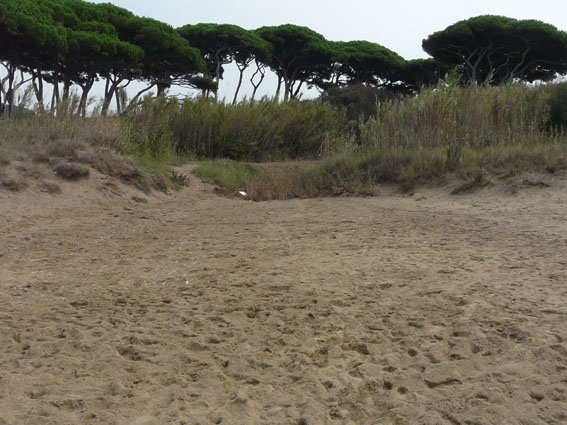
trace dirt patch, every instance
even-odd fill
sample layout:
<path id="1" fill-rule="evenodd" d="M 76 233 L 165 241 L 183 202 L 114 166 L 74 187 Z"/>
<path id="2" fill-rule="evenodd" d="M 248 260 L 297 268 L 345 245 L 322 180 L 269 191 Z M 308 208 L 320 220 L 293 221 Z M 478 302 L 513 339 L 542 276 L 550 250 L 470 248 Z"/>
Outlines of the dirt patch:
<path id="1" fill-rule="evenodd" d="M 176 194 L 143 197 L 96 174 L 77 183 L 63 182 L 63 194 L 0 192 L 0 389 L 0 417 L 9 424 L 263 424 L 443 424 L 560 423 L 566 421 L 567 397 L 564 379 L 567 345 L 566 249 L 567 179 L 563 174 L 544 178 L 550 187 L 520 185 L 513 195 L 496 186 L 456 197 L 441 189 L 418 189 L 413 197 L 396 195 L 380 186 L 376 197 L 315 199 L 254 203 L 218 195 L 194 177 Z"/>

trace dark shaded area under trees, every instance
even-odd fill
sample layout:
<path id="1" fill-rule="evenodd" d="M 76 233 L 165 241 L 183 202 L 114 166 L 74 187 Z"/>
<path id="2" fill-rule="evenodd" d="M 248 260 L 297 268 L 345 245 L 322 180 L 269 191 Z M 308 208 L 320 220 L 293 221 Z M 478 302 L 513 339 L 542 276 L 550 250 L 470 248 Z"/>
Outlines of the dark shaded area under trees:
<path id="1" fill-rule="evenodd" d="M 425 86 L 434 85 L 448 73 L 454 73 L 464 83 L 503 84 L 513 80 L 530 81 L 540 80 L 547 81 L 567 72 L 567 34 L 551 25 L 533 20 L 519 20 L 498 16 L 480 16 L 455 23 L 423 40 L 423 49 L 433 57 L 427 59 L 407 60 L 383 46 L 367 41 L 331 41 L 309 28 L 289 24 L 248 30 L 229 24 L 204 24 L 186 25 L 177 29 L 153 19 L 137 16 L 125 9 L 108 4 L 94 4 L 79 0 L 0 0 L 0 64 L 4 67 L 0 95 L 0 113 L 11 114 L 19 103 L 15 93 L 25 87 L 28 98 L 33 97 L 38 111 L 55 113 L 59 105 L 69 102 L 72 86 L 79 92 L 77 114 L 85 116 L 90 92 L 95 82 L 103 80 L 105 89 L 100 109 L 102 116 L 107 114 L 114 99 L 117 113 L 126 112 L 153 88 L 159 97 L 173 85 L 201 90 L 204 97 L 216 92 L 227 64 L 235 63 L 240 72 L 232 103 L 237 103 L 245 71 L 250 67 L 254 70 L 250 83 L 254 89 L 252 100 L 268 69 L 275 73 L 279 81 L 275 99 L 284 101 L 300 97 L 302 87 L 315 87 L 325 94 L 323 98 L 348 107 L 351 98 L 369 108 L 370 98 L 378 99 L 395 94 L 415 93 Z M 142 81 L 146 86 L 128 100 L 124 92 L 132 81 Z M 45 99 L 46 85 L 51 85 L 51 99 Z"/>

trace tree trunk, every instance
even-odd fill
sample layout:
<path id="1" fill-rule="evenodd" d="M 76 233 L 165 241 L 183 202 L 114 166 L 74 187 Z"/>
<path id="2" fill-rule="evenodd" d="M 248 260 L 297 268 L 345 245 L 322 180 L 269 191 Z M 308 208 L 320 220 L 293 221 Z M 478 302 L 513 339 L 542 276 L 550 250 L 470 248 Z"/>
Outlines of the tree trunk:
<path id="1" fill-rule="evenodd" d="M 216 64 L 216 77 L 217 89 L 220 85 L 220 75 L 221 65 L 219 56 L 218 51 L 216 55 L 215 54 Z M 215 92 L 215 100 L 218 100 L 218 88 Z"/>
<path id="2" fill-rule="evenodd" d="M 300 81 L 297 87 L 293 93 L 291 98 L 294 99 L 298 97 L 300 90 L 303 84 L 303 81 Z"/>
<path id="3" fill-rule="evenodd" d="M 107 116 L 110 104 L 114 95 L 118 96 L 117 89 L 118 85 L 124 80 L 124 78 L 108 76 L 106 80 L 104 97 L 103 104 L 101 110 L 101 116 Z"/>
<path id="4" fill-rule="evenodd" d="M 159 83 L 157 85 L 157 97 L 161 97 L 164 96 L 166 91 L 169 87 L 167 84 Z"/>
<path id="5" fill-rule="evenodd" d="M 257 69 L 249 80 L 254 88 L 252 93 L 251 100 L 254 100 L 256 93 L 257 90 L 260 85 L 263 81 L 265 76 L 264 66 L 261 64 L 256 60 L 255 62 L 256 62 Z M 255 77 L 258 73 L 261 75 L 260 79 L 257 84 L 253 81 Z"/>
<path id="6" fill-rule="evenodd" d="M 155 85 L 156 84 L 151 84 L 151 85 L 141 90 L 132 98 L 128 104 L 128 106 L 123 110 L 122 114 L 124 115 L 128 113 L 135 105 L 141 95 L 146 92 L 152 89 Z"/>
<path id="7" fill-rule="evenodd" d="M 14 100 L 15 96 L 14 89 L 14 85 L 16 69 L 15 65 L 10 65 L 7 67 L 8 73 L 8 86 L 6 91 L 6 95 L 7 111 L 8 115 L 11 116 L 13 112 Z"/>
<path id="8" fill-rule="evenodd" d="M 88 98 L 88 95 L 94 83 L 95 77 L 91 77 L 81 85 L 82 92 L 77 113 L 80 116 L 84 118 L 86 117 L 86 110 Z"/>
<path id="9" fill-rule="evenodd" d="M 4 102 L 5 102 L 6 98 L 6 92 L 5 85 L 8 78 L 7 76 L 5 77 L 0 79 L 0 116 L 4 114 L 6 111 L 6 106 Z M 0 62 L 6 69 L 8 67 L 7 66 L 4 62 Z"/>
<path id="10" fill-rule="evenodd" d="M 53 114 L 55 109 L 56 96 L 55 89 L 52 92 L 50 107 L 50 113 Z"/>
<path id="11" fill-rule="evenodd" d="M 63 93 L 62 100 L 63 102 L 67 102 L 69 100 L 70 96 L 71 81 L 70 80 L 68 77 L 65 77 L 63 83 Z"/>
<path id="12" fill-rule="evenodd" d="M 288 101 L 290 97 L 291 87 L 291 83 L 288 78 L 284 78 L 284 102 Z"/>
<path id="13" fill-rule="evenodd" d="M 44 91 L 43 78 L 41 74 L 41 70 L 33 71 L 32 72 L 32 83 L 34 91 L 38 105 L 40 114 L 42 114 L 45 112 L 44 107 Z"/>
<path id="14" fill-rule="evenodd" d="M 242 84 L 243 76 L 245 69 L 246 71 L 247 66 L 243 66 L 243 67 L 237 65 L 240 72 L 239 79 L 237 86 L 232 103 L 234 105 L 236 104 L 238 95 Z"/>
<path id="15" fill-rule="evenodd" d="M 51 113 L 54 114 L 58 105 L 60 104 L 61 98 L 60 100 L 59 83 L 59 75 L 58 73 L 54 74 L 54 75 L 52 83 L 53 87 L 53 91 L 50 109 Z"/>
<path id="16" fill-rule="evenodd" d="M 121 101 L 120 97 L 121 97 L 120 89 L 121 88 L 117 87 L 115 89 L 115 96 L 116 108 L 116 112 L 117 114 L 121 114 Z"/>
<path id="17" fill-rule="evenodd" d="M 110 88 L 110 77 L 106 78 L 105 86 L 103 103 L 101 109 L 101 116 L 106 116 L 107 114 L 111 99 L 111 94 L 112 96 L 113 92 Z"/>
<path id="18" fill-rule="evenodd" d="M 282 82 L 282 76 L 280 75 L 278 75 L 278 83 L 275 96 L 275 101 L 278 102 L 279 100 L 281 88 Z"/>

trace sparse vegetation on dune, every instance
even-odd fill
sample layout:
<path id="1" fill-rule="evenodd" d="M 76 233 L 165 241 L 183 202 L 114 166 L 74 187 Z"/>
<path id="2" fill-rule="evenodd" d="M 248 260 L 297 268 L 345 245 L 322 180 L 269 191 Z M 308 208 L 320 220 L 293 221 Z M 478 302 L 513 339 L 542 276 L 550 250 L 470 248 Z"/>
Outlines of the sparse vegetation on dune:
<path id="1" fill-rule="evenodd" d="M 70 181 L 89 176 L 88 166 L 103 174 L 115 177 L 125 183 L 133 185 L 146 192 L 152 189 L 165 190 L 166 185 L 159 173 L 149 173 L 141 169 L 136 161 L 118 153 L 125 144 L 126 128 L 121 119 L 96 117 L 87 120 L 74 117 L 57 118 L 45 115 L 0 120 L 0 172 L 0 186 L 12 191 L 18 191 L 27 187 L 27 181 L 32 180 L 39 182 L 41 187 L 49 188 L 53 183 L 43 181 L 56 176 Z M 54 194 L 58 191 L 50 189 L 46 191 Z"/>

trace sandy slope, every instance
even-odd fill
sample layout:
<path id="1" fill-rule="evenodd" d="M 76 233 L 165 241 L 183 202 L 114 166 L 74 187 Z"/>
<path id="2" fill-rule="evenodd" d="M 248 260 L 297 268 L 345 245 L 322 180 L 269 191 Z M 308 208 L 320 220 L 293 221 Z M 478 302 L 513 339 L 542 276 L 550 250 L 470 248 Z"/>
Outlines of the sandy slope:
<path id="1" fill-rule="evenodd" d="M 421 190 L 410 198 L 384 192 L 376 198 L 338 198 L 255 203 L 215 196 L 211 188 L 193 180 L 191 186 L 171 196 L 150 197 L 148 203 L 135 202 L 124 189 L 91 177 L 89 183 L 66 185 L 62 195 L 0 193 L 0 417 L 10 425 L 29 424 L 385 424 L 567 424 L 567 176 L 553 177 L 550 189 L 518 184 L 515 195 L 500 186 L 471 195 L 451 196 L 442 190 Z"/>

